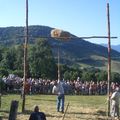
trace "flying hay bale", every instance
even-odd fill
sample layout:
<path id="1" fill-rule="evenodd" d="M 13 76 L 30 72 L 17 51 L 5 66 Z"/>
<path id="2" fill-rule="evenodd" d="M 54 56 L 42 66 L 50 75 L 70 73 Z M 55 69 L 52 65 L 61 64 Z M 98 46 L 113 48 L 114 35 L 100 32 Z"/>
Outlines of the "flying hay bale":
<path id="1" fill-rule="evenodd" d="M 59 29 L 55 29 L 51 30 L 51 37 L 62 40 L 69 40 L 70 38 L 70 33 Z"/>

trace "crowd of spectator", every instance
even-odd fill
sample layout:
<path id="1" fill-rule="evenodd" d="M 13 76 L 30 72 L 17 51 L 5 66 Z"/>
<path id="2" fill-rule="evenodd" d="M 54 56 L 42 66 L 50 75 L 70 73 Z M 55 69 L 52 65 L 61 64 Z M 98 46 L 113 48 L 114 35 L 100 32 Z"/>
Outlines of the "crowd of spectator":
<path id="1" fill-rule="evenodd" d="M 64 88 L 65 94 L 76 95 L 106 95 L 107 93 L 107 82 L 105 81 L 100 81 L 96 82 L 92 81 L 83 81 L 79 79 L 75 79 L 77 80 L 63 80 L 62 83 Z M 52 94 L 52 90 L 54 83 L 57 80 L 47 80 L 39 78 L 40 79 L 28 78 L 26 82 L 26 86 L 25 88 L 26 94 Z M 4 84 L 4 92 L 8 93 L 12 92 L 11 93 L 15 92 L 18 93 L 22 91 L 23 85 L 23 78 L 18 77 L 14 75 L 10 75 L 7 77 L 3 77 L 2 80 Z M 118 83 L 111 82 L 110 87 L 111 92 L 113 92 L 114 91 L 116 86 L 119 86 Z"/>

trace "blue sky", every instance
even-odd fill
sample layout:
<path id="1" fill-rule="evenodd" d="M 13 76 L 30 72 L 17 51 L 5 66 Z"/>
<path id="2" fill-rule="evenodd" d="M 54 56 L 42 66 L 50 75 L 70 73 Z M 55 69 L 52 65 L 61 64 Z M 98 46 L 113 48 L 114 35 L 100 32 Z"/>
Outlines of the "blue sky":
<path id="1" fill-rule="evenodd" d="M 62 29 L 68 31 L 73 34 L 79 36 L 88 36 L 107 35 L 107 28 L 106 3 L 109 2 L 110 6 L 110 12 L 111 32 L 111 36 L 116 36 L 119 38 L 117 39 L 112 39 L 111 42 L 113 44 L 120 44 L 120 11 L 120 0 L 29 0 L 29 25 L 43 25 L 57 28 Z M 0 27 L 13 26 L 25 26 L 25 0 L 0 0 Z M 107 43 L 107 39 L 92 39 L 88 40 L 91 42 L 100 43 Z"/>

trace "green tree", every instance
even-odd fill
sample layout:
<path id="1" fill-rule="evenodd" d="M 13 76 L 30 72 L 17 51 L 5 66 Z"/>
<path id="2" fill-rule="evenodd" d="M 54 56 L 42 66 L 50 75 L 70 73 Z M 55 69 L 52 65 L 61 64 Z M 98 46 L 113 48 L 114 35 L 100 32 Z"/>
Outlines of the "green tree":
<path id="1" fill-rule="evenodd" d="M 37 43 L 36 41 L 35 45 L 31 46 L 29 50 L 29 63 L 30 73 L 32 77 L 43 77 L 51 79 L 56 78 L 57 74 L 57 67 L 54 60 L 54 57 L 53 57 L 51 48 L 47 42 L 46 40 L 42 39 L 37 39 Z"/>
<path id="2" fill-rule="evenodd" d="M 3 48 L 4 47 L 0 46 L 0 63 L 3 58 L 2 57 L 3 52 Z"/>
<path id="3" fill-rule="evenodd" d="M 23 70 L 15 70 L 11 72 L 13 73 L 11 74 L 14 74 L 20 77 L 23 77 Z"/>
<path id="4" fill-rule="evenodd" d="M 67 80 L 71 80 L 71 76 L 69 71 L 65 71 L 64 75 L 64 79 Z"/>
<path id="5" fill-rule="evenodd" d="M 101 71 L 103 70 L 100 71 L 95 74 L 97 81 L 107 81 L 107 72 L 105 71 Z"/>
<path id="6" fill-rule="evenodd" d="M 95 81 L 96 81 L 95 73 L 94 72 L 86 71 L 87 72 L 83 72 L 82 76 L 82 80 L 88 81 L 92 81 L 90 80 Z"/>
<path id="7" fill-rule="evenodd" d="M 1 65 L 2 67 L 10 70 L 14 70 L 15 68 L 16 55 L 16 51 L 14 47 L 10 47 L 12 48 L 8 48 L 4 53 L 3 56 L 3 60 L 1 61 Z"/>
<path id="8" fill-rule="evenodd" d="M 113 72 L 111 75 L 111 81 L 120 83 L 120 74 L 118 73 Z"/>
<path id="9" fill-rule="evenodd" d="M 17 52 L 16 56 L 15 67 L 16 70 L 23 70 L 23 62 L 24 54 L 24 50 L 23 45 L 18 45 L 20 46 L 16 46 L 16 54 Z"/>
<path id="10" fill-rule="evenodd" d="M 72 71 L 71 74 L 71 78 L 72 80 L 76 80 L 79 75 L 78 71 Z"/>
<path id="11" fill-rule="evenodd" d="M 4 68 L 0 68 L 0 75 L 1 77 L 6 76 L 8 76 L 9 72 L 8 73 L 7 69 Z"/>

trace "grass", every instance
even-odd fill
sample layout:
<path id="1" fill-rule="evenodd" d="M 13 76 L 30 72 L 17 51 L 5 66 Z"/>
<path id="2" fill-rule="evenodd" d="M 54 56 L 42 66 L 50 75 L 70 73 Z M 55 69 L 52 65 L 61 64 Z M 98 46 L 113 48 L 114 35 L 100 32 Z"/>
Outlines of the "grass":
<path id="1" fill-rule="evenodd" d="M 107 116 L 106 118 L 107 105 L 106 96 L 65 96 L 65 109 L 69 101 L 70 105 L 69 106 L 64 120 L 106 120 Z M 47 116 L 47 120 L 62 120 L 63 114 L 61 113 L 57 113 L 56 110 L 56 96 L 54 95 L 27 95 L 26 98 L 26 102 L 25 107 L 26 111 L 23 115 L 23 113 L 21 113 L 22 98 L 21 100 L 20 95 L 3 95 L 2 98 L 2 104 L 0 112 L 0 116 L 4 117 L 3 118 L 3 120 L 7 120 L 9 115 L 10 105 L 11 101 L 13 100 L 17 100 L 19 101 L 19 105 L 18 110 L 17 120 L 28 120 L 29 117 L 31 112 L 33 111 L 34 105 L 39 105 L 41 111 L 45 112 L 46 116 Z"/>

